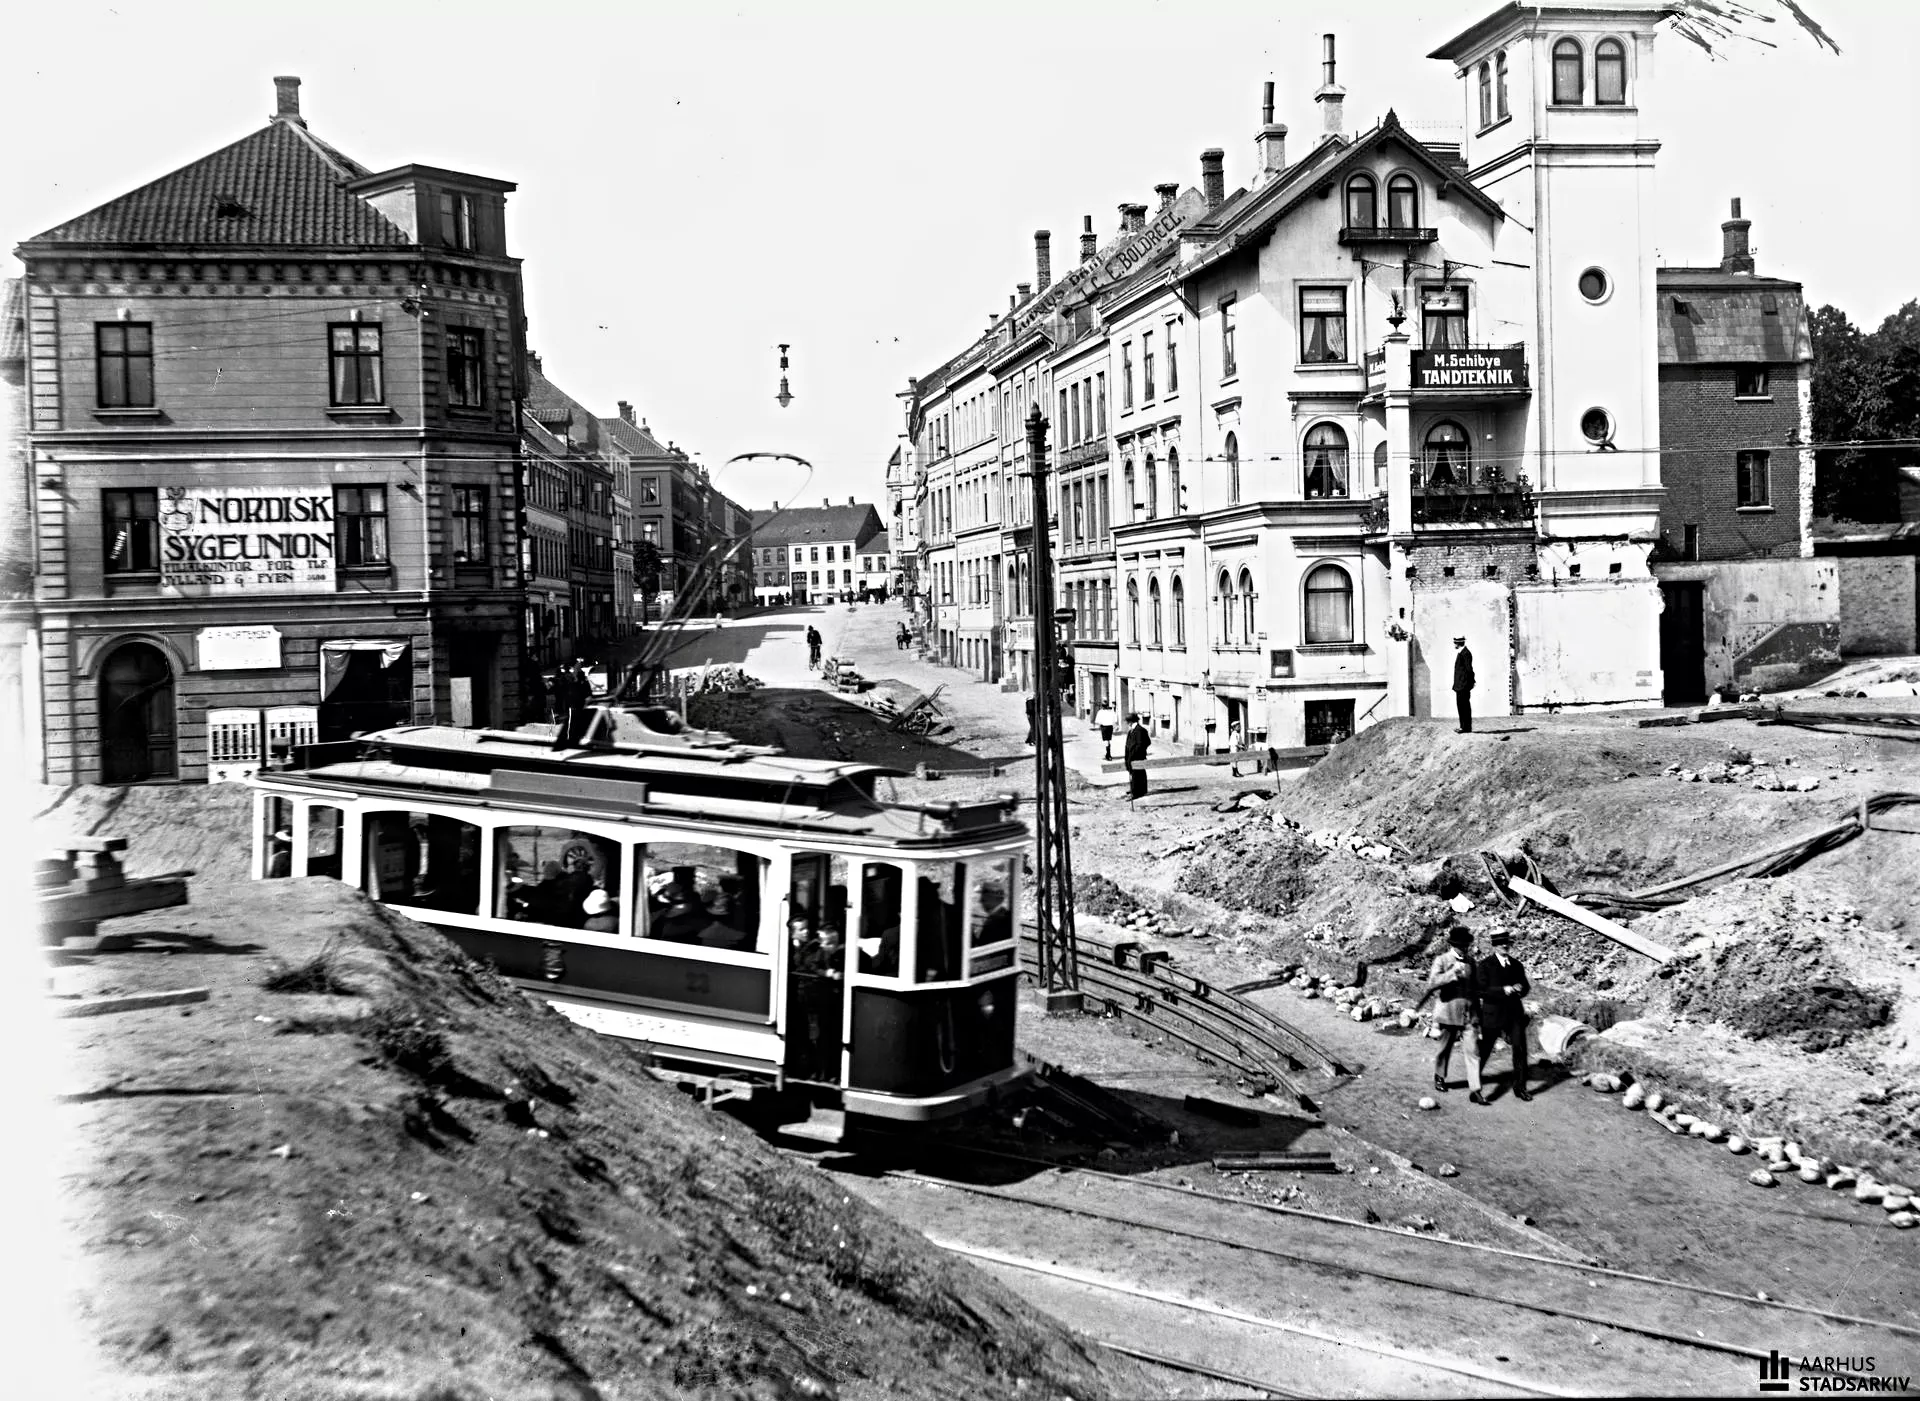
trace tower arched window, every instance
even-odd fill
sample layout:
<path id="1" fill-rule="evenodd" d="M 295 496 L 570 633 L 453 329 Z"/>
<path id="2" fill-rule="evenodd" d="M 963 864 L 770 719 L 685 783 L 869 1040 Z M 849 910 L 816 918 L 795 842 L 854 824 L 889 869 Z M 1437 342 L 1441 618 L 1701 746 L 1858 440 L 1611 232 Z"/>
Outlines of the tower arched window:
<path id="1" fill-rule="evenodd" d="M 1594 100 L 1597 105 L 1623 105 L 1626 100 L 1626 57 L 1624 45 L 1617 39 L 1606 39 L 1596 45 L 1594 61 Z"/>
<path id="2" fill-rule="evenodd" d="M 1348 572 L 1336 565 L 1328 563 L 1319 565 L 1308 574 L 1305 584 L 1304 641 L 1308 644 L 1350 643 L 1354 637 L 1353 608 L 1353 586 Z"/>
<path id="3" fill-rule="evenodd" d="M 1141 642 L 1141 624 L 1139 591 L 1137 581 L 1129 578 L 1126 590 L 1128 623 L 1128 637 L 1131 645 L 1139 646 Z"/>
<path id="4" fill-rule="evenodd" d="M 1349 180 L 1346 190 L 1346 225 L 1351 228 L 1367 229 L 1374 228 L 1377 223 L 1377 195 L 1375 182 L 1370 175 L 1358 174 Z"/>
<path id="5" fill-rule="evenodd" d="M 1172 645 L 1183 648 L 1186 644 L 1184 584 L 1182 580 L 1177 574 L 1171 582 L 1171 605 Z"/>
<path id="6" fill-rule="evenodd" d="M 1570 37 L 1556 42 L 1552 51 L 1553 76 L 1552 85 L 1552 102 L 1558 105 L 1580 105 L 1583 95 L 1583 56 L 1579 43 Z"/>
<path id="7" fill-rule="evenodd" d="M 1503 120 L 1509 116 L 1509 110 L 1507 80 L 1507 56 L 1502 52 L 1495 57 L 1495 97 L 1496 119 Z"/>
<path id="8" fill-rule="evenodd" d="M 1239 576 L 1239 589 L 1242 620 L 1242 639 L 1245 644 L 1252 645 L 1256 639 L 1255 622 L 1255 605 L 1256 599 L 1252 576 L 1249 570 L 1243 569 Z"/>
<path id="9" fill-rule="evenodd" d="M 1412 176 L 1404 173 L 1394 175 L 1389 181 L 1387 190 L 1388 220 L 1389 227 L 1398 230 L 1414 229 L 1418 224 L 1418 199 L 1417 184 Z"/>
<path id="10" fill-rule="evenodd" d="M 1484 62 L 1478 68 L 1479 125 L 1483 128 L 1492 124 L 1492 72 L 1489 64 Z"/>
<path id="11" fill-rule="evenodd" d="M 1228 432 L 1225 441 L 1225 453 L 1228 469 L 1228 496 L 1229 504 L 1239 504 L 1242 498 L 1242 489 L 1240 459 L 1236 433 Z"/>
<path id="12" fill-rule="evenodd" d="M 1220 611 L 1222 645 L 1232 645 L 1234 624 L 1234 598 L 1232 577 L 1223 569 L 1218 577 L 1218 594 Z"/>
<path id="13" fill-rule="evenodd" d="M 1167 467 L 1170 513 L 1176 516 L 1183 514 L 1185 509 L 1183 500 L 1179 456 L 1176 448 L 1169 447 L 1167 458 Z"/>
<path id="14" fill-rule="evenodd" d="M 1153 454 L 1147 454 L 1143 457 L 1142 466 L 1146 499 L 1146 515 L 1149 519 L 1158 518 L 1159 493 L 1158 472 Z"/>
<path id="15" fill-rule="evenodd" d="M 1307 498 L 1343 498 L 1349 495 L 1347 434 L 1335 424 L 1324 423 L 1309 429 L 1304 442 L 1304 487 Z"/>
<path id="16" fill-rule="evenodd" d="M 1451 421 L 1442 421 L 1430 427 L 1423 445 L 1423 462 L 1425 482 L 1427 486 L 1463 486 L 1471 483 L 1470 441 L 1463 427 Z"/>
<path id="17" fill-rule="evenodd" d="M 1162 595 L 1158 578 L 1149 580 L 1149 637 L 1151 645 L 1158 647 L 1163 645 Z"/>

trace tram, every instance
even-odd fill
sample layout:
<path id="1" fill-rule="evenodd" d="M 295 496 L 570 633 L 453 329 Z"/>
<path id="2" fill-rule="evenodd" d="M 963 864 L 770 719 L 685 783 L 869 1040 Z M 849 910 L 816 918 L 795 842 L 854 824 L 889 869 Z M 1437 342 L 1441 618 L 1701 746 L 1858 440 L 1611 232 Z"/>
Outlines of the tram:
<path id="1" fill-rule="evenodd" d="M 286 765 L 254 776 L 253 878 L 334 877 L 443 934 L 588 1028 L 645 1043 L 660 1070 L 694 1080 L 735 1082 L 860 1116 L 910 1121 L 944 1118 L 986 1101 L 1013 1078 L 1019 882 L 1027 836 L 1010 794 L 989 802 L 915 804 L 883 800 L 877 784 L 894 772 L 872 765 L 798 759 L 713 732 L 686 730 L 668 709 L 602 706 L 578 735 L 412 725 L 295 749 Z"/>

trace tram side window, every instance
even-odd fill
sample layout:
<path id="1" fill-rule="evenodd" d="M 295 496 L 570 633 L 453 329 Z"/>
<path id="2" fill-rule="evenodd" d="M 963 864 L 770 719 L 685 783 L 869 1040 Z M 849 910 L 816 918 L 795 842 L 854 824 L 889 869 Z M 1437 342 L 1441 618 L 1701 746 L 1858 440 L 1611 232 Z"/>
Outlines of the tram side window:
<path id="1" fill-rule="evenodd" d="M 618 933 L 619 927 L 618 893 L 621 888 L 621 844 L 592 834 L 558 827 L 522 825 L 495 830 L 497 908 L 498 917 L 596 933 Z"/>
<path id="2" fill-rule="evenodd" d="M 265 878 L 282 878 L 292 874 L 293 836 L 293 802 L 286 798 L 268 795 L 264 803 L 263 832 L 265 843 L 265 860 L 263 869 Z"/>
<path id="3" fill-rule="evenodd" d="M 965 883 L 965 863 L 953 862 L 919 867 L 916 894 L 916 981 L 924 983 L 954 979 L 962 975 L 961 912 L 960 903 Z"/>
<path id="4" fill-rule="evenodd" d="M 744 953 L 767 951 L 759 947 L 768 865 L 764 858 L 730 848 L 693 843 L 656 842 L 647 845 L 636 911 L 635 933 L 649 938 Z M 641 924 L 639 907 L 644 907 L 645 923 Z"/>
<path id="5" fill-rule="evenodd" d="M 342 875 L 344 822 L 342 809 L 328 805 L 314 804 L 309 807 L 306 855 L 306 871 L 309 876 L 325 876 L 339 879 Z"/>
<path id="6" fill-rule="evenodd" d="M 850 904 L 849 863 L 845 857 L 813 854 L 793 857 L 787 930 L 792 970 L 837 976 L 843 964 Z"/>
<path id="7" fill-rule="evenodd" d="M 969 942 L 972 947 L 1001 944 L 1013 940 L 1015 933 L 1014 888 L 1014 870 L 1012 860 L 1002 860 L 974 862 L 970 887 L 971 896 L 968 915 Z"/>
<path id="8" fill-rule="evenodd" d="M 480 855 L 481 833 L 476 825 L 443 815 L 401 810 L 368 814 L 364 834 L 366 889 L 370 896 L 383 902 L 467 914 L 479 914 L 481 883 Z"/>
<path id="9" fill-rule="evenodd" d="M 859 952 L 859 971 L 863 974 L 884 977 L 898 977 L 900 970 L 904 874 L 901 868 L 889 864 L 869 863 L 863 866 L 858 936 Z"/>

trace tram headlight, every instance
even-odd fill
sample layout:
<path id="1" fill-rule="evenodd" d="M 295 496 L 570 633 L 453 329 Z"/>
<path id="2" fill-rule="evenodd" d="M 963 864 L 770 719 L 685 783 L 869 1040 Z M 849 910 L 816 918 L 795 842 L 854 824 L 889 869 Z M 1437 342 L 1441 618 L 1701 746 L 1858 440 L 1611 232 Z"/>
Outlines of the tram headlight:
<path id="1" fill-rule="evenodd" d="M 980 1015 L 983 1021 L 991 1022 L 996 1006 L 996 988 L 988 987 L 980 991 L 977 1001 Z"/>

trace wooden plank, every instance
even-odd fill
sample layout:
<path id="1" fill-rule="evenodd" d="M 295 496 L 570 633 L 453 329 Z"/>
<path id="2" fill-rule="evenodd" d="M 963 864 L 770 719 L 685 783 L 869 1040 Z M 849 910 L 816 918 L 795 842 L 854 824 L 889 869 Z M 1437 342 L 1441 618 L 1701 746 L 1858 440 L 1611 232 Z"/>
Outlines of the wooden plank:
<path id="1" fill-rule="evenodd" d="M 1519 877 L 1509 877 L 1508 884 L 1511 890 L 1539 904 L 1664 965 L 1676 956 L 1672 949 L 1637 934 L 1621 925 L 1546 890 L 1538 885 Z"/>
<path id="2" fill-rule="evenodd" d="M 210 988 L 198 987 L 157 992 L 98 997 L 55 1006 L 56 1016 L 64 1018 L 88 1017 L 120 1012 L 204 1002 L 210 999 Z"/>
<path id="3" fill-rule="evenodd" d="M 42 919 L 49 924 L 102 920 L 155 909 L 187 904 L 189 900 L 187 880 L 178 878 L 150 878 L 129 882 L 114 889 L 50 891 L 41 894 L 39 902 Z"/>
<path id="4" fill-rule="evenodd" d="M 1277 763 L 1300 762 L 1313 762 L 1325 756 L 1329 749 L 1326 745 L 1280 750 L 1255 749 L 1223 753 L 1151 758 L 1134 762 L 1139 767 L 1145 769 L 1199 765 L 1210 765 L 1264 762 L 1271 756 Z M 1101 772 L 1123 772 L 1129 769 L 1128 762 L 1122 761 L 1103 761 Z"/>
<path id="5" fill-rule="evenodd" d="M 1254 1151 L 1216 1154 L 1212 1159 L 1212 1165 L 1219 1171 L 1286 1171 L 1332 1173 L 1339 1170 L 1329 1151 Z"/>

